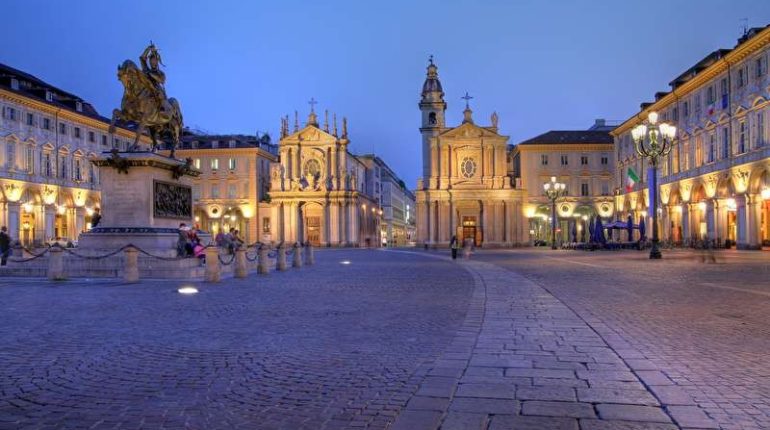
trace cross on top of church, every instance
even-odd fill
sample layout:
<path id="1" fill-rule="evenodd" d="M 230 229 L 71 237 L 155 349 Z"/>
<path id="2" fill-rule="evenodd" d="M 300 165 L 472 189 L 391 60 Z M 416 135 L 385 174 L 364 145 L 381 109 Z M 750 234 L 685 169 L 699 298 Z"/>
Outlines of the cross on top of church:
<path id="1" fill-rule="evenodd" d="M 466 91 L 465 95 L 462 97 L 460 98 L 466 101 L 466 109 L 469 109 L 469 100 L 473 99 L 474 97 L 468 95 L 470 94 Z"/>
<path id="2" fill-rule="evenodd" d="M 433 58 L 434 58 L 432 54 L 430 55 L 429 56 L 429 63 L 430 65 L 434 65 L 434 63 Z"/>
<path id="3" fill-rule="evenodd" d="M 312 97 L 311 98 L 309 102 L 308 100 L 308 104 L 310 104 L 311 108 L 311 112 L 314 112 L 314 106 L 319 103 Z"/>

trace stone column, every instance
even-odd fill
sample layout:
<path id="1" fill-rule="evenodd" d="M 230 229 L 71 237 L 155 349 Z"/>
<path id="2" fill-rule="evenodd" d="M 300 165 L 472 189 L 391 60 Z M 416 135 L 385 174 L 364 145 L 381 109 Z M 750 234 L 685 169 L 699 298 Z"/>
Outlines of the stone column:
<path id="1" fill-rule="evenodd" d="M 44 227 L 43 240 L 44 244 L 48 239 L 55 237 L 55 227 L 56 209 L 51 205 L 42 205 Z"/>
<path id="2" fill-rule="evenodd" d="M 239 278 L 243 278 L 247 277 L 248 272 L 246 260 L 246 248 L 239 248 L 235 250 L 235 264 L 234 277 Z"/>
<path id="3" fill-rule="evenodd" d="M 123 278 L 125 283 L 135 283 L 139 281 L 138 258 L 138 251 L 134 248 L 130 247 L 124 250 L 124 261 L 125 265 L 124 270 L 124 276 Z"/>
<path id="4" fill-rule="evenodd" d="M 490 210 L 491 208 L 487 201 L 480 204 L 481 213 L 481 218 L 482 222 L 481 231 L 481 239 L 482 245 L 488 242 L 490 238 L 489 234 L 490 230 Z"/>
<path id="5" fill-rule="evenodd" d="M 75 224 L 75 228 L 74 235 L 72 238 L 73 240 L 77 240 L 80 234 L 85 231 L 86 224 L 85 221 L 86 211 L 84 207 L 76 207 L 74 210 Z"/>
<path id="6" fill-rule="evenodd" d="M 438 204 L 438 242 L 441 244 L 450 240 L 446 237 L 449 232 L 449 221 L 448 217 L 449 213 L 448 202 L 444 201 L 440 201 Z"/>
<path id="7" fill-rule="evenodd" d="M 738 249 L 748 249 L 748 228 L 747 224 L 748 220 L 747 213 L 747 199 L 745 194 L 735 195 L 736 207 L 736 217 L 737 229 L 736 240 Z"/>
<path id="8" fill-rule="evenodd" d="M 20 221 L 21 217 L 21 206 L 19 202 L 7 202 L 7 231 L 12 241 L 20 240 L 22 236 Z"/>
<path id="9" fill-rule="evenodd" d="M 716 217 L 716 199 L 710 199 L 706 201 L 706 205 L 705 218 L 707 226 L 707 240 L 711 241 L 715 240 L 717 236 L 716 233 L 716 227 L 715 223 Z"/>
<path id="10" fill-rule="evenodd" d="M 449 212 L 450 220 L 450 237 L 457 235 L 458 220 L 457 215 L 457 211 L 456 206 L 454 202 L 450 202 Z M 457 240 L 460 240 L 459 236 Z"/>
<path id="11" fill-rule="evenodd" d="M 747 204 L 747 239 L 748 249 L 757 250 L 761 249 L 761 236 L 760 238 L 761 230 L 761 205 L 762 201 L 759 194 L 748 195 Z"/>
<path id="12" fill-rule="evenodd" d="M 342 241 L 340 236 L 339 221 L 339 202 L 330 202 L 329 210 L 330 216 L 329 215 L 330 235 L 329 242 L 331 245 L 335 245 L 339 246 Z"/>
<path id="13" fill-rule="evenodd" d="M 689 203 L 684 203 L 681 205 L 682 211 L 681 217 L 682 231 L 682 238 L 684 244 L 689 243 L 691 236 L 690 220 L 689 211 Z"/>
<path id="14" fill-rule="evenodd" d="M 219 259 L 219 248 L 215 246 L 205 248 L 205 261 L 204 280 L 205 282 L 214 283 L 219 282 L 221 277 L 221 269 Z"/>

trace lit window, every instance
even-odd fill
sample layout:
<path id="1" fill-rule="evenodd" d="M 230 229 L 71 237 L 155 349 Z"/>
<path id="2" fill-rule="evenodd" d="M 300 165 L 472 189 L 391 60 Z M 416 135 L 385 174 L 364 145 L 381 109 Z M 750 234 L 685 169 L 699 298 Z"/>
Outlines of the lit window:
<path id="1" fill-rule="evenodd" d="M 210 164 L 211 170 L 218 170 L 219 166 L 219 160 L 216 158 L 212 159 L 211 158 Z"/>
<path id="2" fill-rule="evenodd" d="M 201 166 L 201 160 L 199 158 L 195 158 L 193 163 L 195 168 L 199 170 L 200 170 Z"/>
<path id="3" fill-rule="evenodd" d="M 236 168 L 236 159 L 234 158 L 229 158 L 228 162 L 228 166 L 229 170 L 235 170 Z"/>

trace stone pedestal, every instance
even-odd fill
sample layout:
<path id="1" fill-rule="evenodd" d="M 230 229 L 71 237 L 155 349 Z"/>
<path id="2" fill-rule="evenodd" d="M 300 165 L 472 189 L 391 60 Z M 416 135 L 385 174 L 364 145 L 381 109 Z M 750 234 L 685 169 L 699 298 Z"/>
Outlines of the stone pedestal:
<path id="1" fill-rule="evenodd" d="M 78 248 L 83 252 L 104 253 L 131 244 L 154 255 L 169 257 L 175 256 L 180 222 L 191 226 L 193 222 L 191 178 L 201 173 L 188 167 L 183 161 L 148 152 L 114 152 L 104 154 L 92 162 L 100 168 L 102 218 L 99 225 L 88 232 L 80 235 Z"/>

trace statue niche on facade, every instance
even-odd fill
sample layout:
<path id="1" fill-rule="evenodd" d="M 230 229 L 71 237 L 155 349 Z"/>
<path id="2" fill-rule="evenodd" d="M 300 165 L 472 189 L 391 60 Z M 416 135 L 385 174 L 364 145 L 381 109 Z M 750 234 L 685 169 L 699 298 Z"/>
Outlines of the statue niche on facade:
<path id="1" fill-rule="evenodd" d="M 171 157 L 173 157 L 176 148 L 179 144 L 183 121 L 180 105 L 176 99 L 166 97 L 165 88 L 165 74 L 160 68 L 162 64 L 160 53 L 155 45 L 151 43 L 140 56 L 141 69 L 131 60 L 124 61 L 118 68 L 118 78 L 125 87 L 120 109 L 113 110 L 112 120 L 110 128 L 112 133 L 117 120 L 136 123 L 136 136 L 132 146 L 128 151 L 136 151 L 140 137 L 147 129 L 152 140 L 152 152 L 156 150 L 159 144 L 159 139 L 169 138 L 171 145 Z"/>

